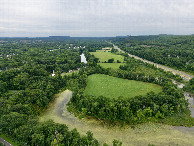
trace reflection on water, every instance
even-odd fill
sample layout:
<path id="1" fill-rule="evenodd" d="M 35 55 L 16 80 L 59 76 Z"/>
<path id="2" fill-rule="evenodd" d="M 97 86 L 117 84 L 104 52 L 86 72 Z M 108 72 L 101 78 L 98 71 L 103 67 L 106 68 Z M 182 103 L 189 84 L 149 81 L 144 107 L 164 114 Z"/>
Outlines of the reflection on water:
<path id="1" fill-rule="evenodd" d="M 93 119 L 87 120 L 83 119 L 81 120 L 76 117 L 72 114 L 67 111 L 67 107 L 66 105 L 69 101 L 72 96 L 72 92 L 68 90 L 66 90 L 56 96 L 55 101 L 50 104 L 48 109 L 40 116 L 40 121 L 43 121 L 51 119 L 57 123 L 65 124 L 68 125 L 69 129 L 77 128 L 77 129 L 81 134 L 85 135 L 87 131 L 91 131 L 94 135 L 94 136 L 101 144 L 105 142 L 110 145 L 112 145 L 112 140 L 117 139 L 123 142 L 123 146 L 134 145 L 142 146 L 150 144 L 159 145 L 192 145 L 194 142 L 193 135 L 193 131 L 189 132 L 186 133 L 180 130 L 176 130 L 174 127 L 161 124 L 143 124 L 138 126 L 134 128 L 133 129 L 128 126 L 124 128 L 118 127 L 109 127 L 105 126 Z"/>

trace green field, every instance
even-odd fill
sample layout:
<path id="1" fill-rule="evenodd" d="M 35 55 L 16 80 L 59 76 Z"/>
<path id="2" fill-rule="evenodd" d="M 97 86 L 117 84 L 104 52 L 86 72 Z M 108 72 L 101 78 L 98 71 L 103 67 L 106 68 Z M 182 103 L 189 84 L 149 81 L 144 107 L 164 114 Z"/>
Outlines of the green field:
<path id="1" fill-rule="evenodd" d="M 114 54 L 110 52 L 90 52 L 90 54 L 94 55 L 97 59 L 98 57 L 100 62 L 106 62 L 104 61 L 108 62 L 108 59 L 110 59 L 114 58 L 114 62 L 118 62 L 116 61 L 118 60 L 122 62 L 124 62 L 124 56 Z"/>
<path id="2" fill-rule="evenodd" d="M 124 63 L 99 63 L 97 64 L 104 68 L 110 68 L 115 69 L 119 69 L 120 65 L 124 65 Z"/>
<path id="3" fill-rule="evenodd" d="M 88 76 L 88 84 L 86 88 L 85 93 L 87 95 L 100 96 L 102 95 L 109 98 L 116 98 L 120 96 L 127 97 L 134 97 L 140 95 L 144 95 L 152 91 L 156 93 L 158 93 L 162 91 L 162 88 L 158 85 L 150 83 L 147 83 L 139 81 L 130 80 L 122 79 L 106 75 L 97 74 L 93 74 L 93 75 Z"/>

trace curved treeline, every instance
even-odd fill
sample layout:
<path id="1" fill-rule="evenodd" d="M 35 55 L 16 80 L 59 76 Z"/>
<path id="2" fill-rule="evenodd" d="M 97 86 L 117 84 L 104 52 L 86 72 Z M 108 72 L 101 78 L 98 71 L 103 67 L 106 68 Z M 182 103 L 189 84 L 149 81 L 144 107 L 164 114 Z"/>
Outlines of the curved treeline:
<path id="1" fill-rule="evenodd" d="M 56 74 L 56 77 L 51 77 L 50 73 L 48 73 L 44 68 L 34 69 L 39 66 L 27 66 L 29 67 L 24 67 L 20 70 L 16 69 L 12 69 L 8 71 L 4 71 L 0 72 L 0 86 L 2 90 L 0 92 L 0 132 L 10 137 L 20 145 L 99 145 L 98 140 L 94 139 L 92 133 L 88 132 L 86 136 L 82 136 L 78 133 L 76 129 L 70 131 L 66 125 L 54 123 L 53 121 L 42 122 L 38 122 L 37 116 L 42 112 L 49 103 L 49 102 L 53 100 L 54 94 L 58 93 L 60 89 L 67 89 L 67 80 L 71 80 L 66 75 L 62 78 L 60 74 Z"/>
<path id="2" fill-rule="evenodd" d="M 82 81 L 77 81 L 78 87 L 81 83 L 83 88 L 78 88 L 74 89 L 73 96 L 71 99 L 71 102 L 68 109 L 76 109 L 77 112 L 80 113 L 100 119 L 107 120 L 111 122 L 122 122 L 126 123 L 135 124 L 141 123 L 149 121 L 159 121 L 175 114 L 182 113 L 188 113 L 188 101 L 184 97 L 183 92 L 176 87 L 169 79 L 165 78 L 150 76 L 144 76 L 140 74 L 126 71 L 118 70 L 104 69 L 99 66 L 96 67 L 88 68 L 81 71 L 77 76 L 82 76 Z M 96 73 L 104 74 L 125 79 L 135 80 L 153 83 L 163 86 L 163 92 L 156 94 L 151 92 L 144 96 L 138 96 L 131 98 L 125 98 L 119 97 L 118 99 L 112 98 L 107 98 L 102 96 L 98 97 L 91 96 L 87 95 L 84 95 L 84 90 L 87 84 L 87 76 Z M 194 122 L 188 124 L 194 124 Z"/>
<path id="3" fill-rule="evenodd" d="M 147 36 L 123 38 L 113 40 L 114 43 L 118 45 L 121 49 L 129 53 L 140 57 L 156 63 L 161 64 L 192 73 L 194 73 L 194 37 L 193 35 L 189 36 L 176 36 L 160 35 L 158 36 Z"/>

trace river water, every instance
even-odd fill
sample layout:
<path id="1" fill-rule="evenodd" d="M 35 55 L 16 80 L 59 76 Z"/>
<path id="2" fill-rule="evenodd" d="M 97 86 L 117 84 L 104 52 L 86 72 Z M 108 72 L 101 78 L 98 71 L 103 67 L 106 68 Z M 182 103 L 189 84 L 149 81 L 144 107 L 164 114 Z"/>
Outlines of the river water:
<path id="1" fill-rule="evenodd" d="M 194 130 L 193 128 L 177 127 L 170 126 L 168 125 L 147 123 L 147 124 L 138 125 L 134 128 L 127 126 L 123 128 L 116 126 L 112 127 L 105 125 L 102 121 L 98 121 L 93 119 L 80 119 L 76 117 L 72 114 L 67 111 L 67 107 L 66 105 L 69 101 L 72 96 L 72 91 L 67 90 L 56 95 L 54 102 L 50 103 L 48 108 L 40 117 L 40 121 L 43 121 L 51 119 L 57 123 L 65 124 L 71 129 L 75 128 L 81 133 L 79 134 L 85 135 L 87 131 L 91 131 L 94 135 L 95 138 L 99 141 L 101 145 L 105 142 L 110 145 L 112 145 L 112 140 L 117 139 L 123 142 L 123 146 L 134 145 L 140 146 L 144 146 L 150 144 L 154 144 L 158 146 L 161 145 L 180 145 L 193 146 L 194 142 L 193 134 Z"/>
<path id="2" fill-rule="evenodd" d="M 86 63 L 87 63 L 86 57 L 85 56 L 83 52 L 80 56 L 81 56 L 81 62 Z"/>

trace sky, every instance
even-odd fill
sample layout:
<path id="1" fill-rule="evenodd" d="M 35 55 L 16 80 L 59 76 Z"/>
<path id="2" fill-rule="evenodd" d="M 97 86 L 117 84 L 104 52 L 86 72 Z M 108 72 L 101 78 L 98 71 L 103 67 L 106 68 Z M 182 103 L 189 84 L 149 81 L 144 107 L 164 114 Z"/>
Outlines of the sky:
<path id="1" fill-rule="evenodd" d="M 61 36 L 84 37 L 96 37 L 130 35 L 144 35 L 167 34 L 182 34 L 180 35 L 194 34 L 194 0 L 0 0 L 0 37 L 42 37 L 54 35 Z"/>

